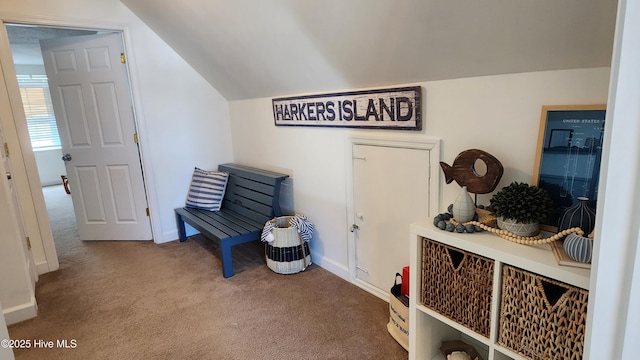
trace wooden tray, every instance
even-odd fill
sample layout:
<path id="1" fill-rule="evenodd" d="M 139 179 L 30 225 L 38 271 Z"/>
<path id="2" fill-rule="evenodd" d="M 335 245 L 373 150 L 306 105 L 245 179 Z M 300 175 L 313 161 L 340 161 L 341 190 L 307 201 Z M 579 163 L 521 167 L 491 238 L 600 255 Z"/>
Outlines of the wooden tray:
<path id="1" fill-rule="evenodd" d="M 557 261 L 558 265 L 575 267 L 582 268 L 591 269 L 591 263 L 587 263 L 579 262 L 575 261 L 569 257 L 566 253 L 563 248 L 563 241 L 555 241 L 549 244 L 551 248 Z"/>

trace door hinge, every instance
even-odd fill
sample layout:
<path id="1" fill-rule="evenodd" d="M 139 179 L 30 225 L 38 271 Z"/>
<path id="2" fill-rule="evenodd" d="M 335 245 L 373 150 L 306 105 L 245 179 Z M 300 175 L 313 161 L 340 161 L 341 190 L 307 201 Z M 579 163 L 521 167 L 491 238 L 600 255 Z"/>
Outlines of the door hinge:
<path id="1" fill-rule="evenodd" d="M 146 209 L 146 214 L 149 218 L 150 214 L 150 211 L 148 207 Z"/>
<path id="2" fill-rule="evenodd" d="M 121 53 L 120 60 L 121 58 L 121 63 L 124 64 L 126 64 L 126 57 L 124 53 Z"/>
<path id="3" fill-rule="evenodd" d="M 7 156 L 7 158 L 10 154 L 9 147 L 7 142 L 4 143 L 5 156 Z"/>
<path id="4" fill-rule="evenodd" d="M 32 246 L 31 248 L 30 238 L 28 237 L 26 237 L 26 242 L 28 250 L 31 250 Z"/>
<path id="5" fill-rule="evenodd" d="M 134 133 L 133 136 L 134 142 L 135 144 L 139 144 L 139 141 L 137 133 Z"/>

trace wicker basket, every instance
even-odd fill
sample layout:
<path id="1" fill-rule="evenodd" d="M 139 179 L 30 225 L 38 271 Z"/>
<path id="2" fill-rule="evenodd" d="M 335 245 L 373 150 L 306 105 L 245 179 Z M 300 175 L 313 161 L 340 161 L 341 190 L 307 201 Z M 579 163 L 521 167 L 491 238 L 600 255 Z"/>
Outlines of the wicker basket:
<path id="1" fill-rule="evenodd" d="M 459 323 L 488 338 L 490 331 L 490 320 L 494 265 L 494 261 L 477 255 L 424 238 L 423 243 L 422 274 L 422 301 L 425 306 Z"/>
<path id="2" fill-rule="evenodd" d="M 283 216 L 275 219 L 277 225 L 271 231 L 274 236 L 274 241 L 265 245 L 265 254 L 267 265 L 272 271 L 282 274 L 293 274 L 304 270 L 312 263 L 311 259 L 311 255 L 308 242 L 304 241 L 296 229 L 288 226 L 291 216 Z"/>
<path id="3" fill-rule="evenodd" d="M 548 359 L 577 360 L 582 358 L 587 314 L 588 291 L 525 271 L 505 264 L 503 268 L 503 276 L 498 343 L 516 352 L 533 359 Z"/>

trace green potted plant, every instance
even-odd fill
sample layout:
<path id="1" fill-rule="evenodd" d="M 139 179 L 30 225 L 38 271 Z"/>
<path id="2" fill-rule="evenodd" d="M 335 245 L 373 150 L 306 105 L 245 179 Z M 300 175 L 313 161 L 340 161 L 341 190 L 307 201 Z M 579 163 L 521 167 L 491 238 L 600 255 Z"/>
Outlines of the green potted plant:
<path id="1" fill-rule="evenodd" d="M 546 190 L 525 183 L 513 182 L 511 184 L 501 189 L 492 196 L 489 208 L 496 217 L 499 228 L 509 231 L 517 235 L 524 236 L 533 236 L 539 234 L 539 223 L 545 221 L 553 214 L 554 210 L 553 202 Z"/>

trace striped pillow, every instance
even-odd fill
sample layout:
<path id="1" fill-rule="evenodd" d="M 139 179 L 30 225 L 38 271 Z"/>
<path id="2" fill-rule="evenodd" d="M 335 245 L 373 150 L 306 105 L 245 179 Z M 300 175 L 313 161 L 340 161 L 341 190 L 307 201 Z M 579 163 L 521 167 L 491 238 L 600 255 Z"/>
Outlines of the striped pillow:
<path id="1" fill-rule="evenodd" d="M 219 211 L 221 207 L 222 201 L 225 191 L 228 178 L 228 173 L 216 171 L 206 171 L 195 167 L 186 201 L 186 207 L 199 208 L 212 211 Z"/>

